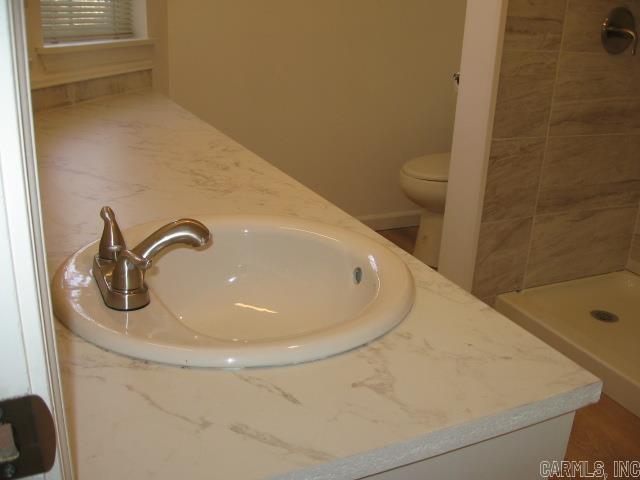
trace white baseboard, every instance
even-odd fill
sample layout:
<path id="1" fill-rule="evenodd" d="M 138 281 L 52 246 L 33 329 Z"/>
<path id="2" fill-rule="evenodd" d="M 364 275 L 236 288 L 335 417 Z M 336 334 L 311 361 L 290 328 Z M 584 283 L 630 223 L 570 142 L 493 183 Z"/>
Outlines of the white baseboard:
<path id="1" fill-rule="evenodd" d="M 411 210 L 409 211 L 401 211 L 377 214 L 364 215 L 355 217 L 360 221 L 369 227 L 374 230 L 383 230 L 420 225 L 421 210 Z"/>

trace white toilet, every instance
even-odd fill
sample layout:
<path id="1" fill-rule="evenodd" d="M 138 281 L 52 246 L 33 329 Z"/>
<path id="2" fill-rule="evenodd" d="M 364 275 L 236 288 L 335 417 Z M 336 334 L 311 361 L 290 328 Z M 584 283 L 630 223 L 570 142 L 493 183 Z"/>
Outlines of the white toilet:
<path id="1" fill-rule="evenodd" d="M 405 194 L 414 202 L 423 208 L 419 229 L 414 250 L 414 256 L 430 266 L 436 268 L 438 263 L 441 239 L 450 160 L 450 153 L 439 153 L 421 156 L 410 160 L 403 165 L 400 174 L 400 184 Z"/>

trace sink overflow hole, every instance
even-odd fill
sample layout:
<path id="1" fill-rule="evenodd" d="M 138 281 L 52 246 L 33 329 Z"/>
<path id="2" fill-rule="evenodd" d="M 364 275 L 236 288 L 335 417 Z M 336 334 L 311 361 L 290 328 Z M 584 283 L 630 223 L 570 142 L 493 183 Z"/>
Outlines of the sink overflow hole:
<path id="1" fill-rule="evenodd" d="M 360 284 L 362 280 L 363 272 L 361 268 L 360 267 L 356 267 L 353 272 L 353 279 L 355 284 Z"/>
<path id="2" fill-rule="evenodd" d="M 592 310 L 590 313 L 592 317 L 596 319 L 601 321 L 611 323 L 619 321 L 619 317 L 613 313 L 603 310 Z"/>

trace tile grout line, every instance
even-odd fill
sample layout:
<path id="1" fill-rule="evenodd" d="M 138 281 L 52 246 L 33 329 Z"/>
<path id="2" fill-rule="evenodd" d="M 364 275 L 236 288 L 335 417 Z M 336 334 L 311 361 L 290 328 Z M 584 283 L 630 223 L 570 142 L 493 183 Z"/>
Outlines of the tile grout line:
<path id="1" fill-rule="evenodd" d="M 610 210 L 623 210 L 631 208 L 637 208 L 637 202 L 633 202 L 635 203 L 630 203 L 618 205 L 601 206 L 586 208 L 582 208 L 570 210 L 559 210 L 550 212 L 542 213 L 535 215 L 537 217 L 546 217 L 562 215 L 579 213 L 584 212 L 598 212 Z"/>
<path id="2" fill-rule="evenodd" d="M 525 53 L 557 53 L 560 49 L 544 49 L 522 48 L 508 48 L 508 51 L 512 52 Z M 595 50 L 591 51 L 571 50 L 564 50 L 563 53 L 573 55 L 600 56 L 603 52 Z"/>
<path id="3" fill-rule="evenodd" d="M 542 188 L 542 181 L 546 163 L 547 163 L 552 115 L 554 107 L 554 100 L 559 76 L 561 61 L 560 61 L 566 34 L 567 17 L 572 0 L 567 0 L 565 5 L 560 43 L 557 53 L 557 62 L 551 95 L 545 140 L 543 156 L 539 170 L 538 182 L 538 186 L 534 203 L 533 213 L 529 235 L 529 239 L 522 280 L 519 291 L 525 288 L 533 248 L 534 234 L 538 206 Z"/>
<path id="4" fill-rule="evenodd" d="M 554 135 L 550 135 L 550 138 L 562 138 L 560 139 L 569 138 L 599 137 L 625 137 L 623 136 L 632 137 L 640 137 L 640 133 L 632 133 L 626 132 L 624 133 L 605 133 L 583 134 L 574 134 Z M 545 139 L 545 136 L 516 136 L 512 137 L 497 137 L 492 140 L 499 141 L 515 140 L 536 139 Z"/>
<path id="5" fill-rule="evenodd" d="M 554 216 L 572 214 L 584 212 L 599 212 L 609 210 L 617 210 L 633 208 L 638 209 L 638 202 L 619 205 L 602 206 L 569 210 L 561 210 L 539 214 L 523 215 L 487 221 L 482 223 L 489 225 L 512 221 L 525 220 L 529 218 L 537 217 L 542 218 Z M 634 225 L 640 228 L 640 216 L 638 216 L 638 221 L 634 220 Z"/>

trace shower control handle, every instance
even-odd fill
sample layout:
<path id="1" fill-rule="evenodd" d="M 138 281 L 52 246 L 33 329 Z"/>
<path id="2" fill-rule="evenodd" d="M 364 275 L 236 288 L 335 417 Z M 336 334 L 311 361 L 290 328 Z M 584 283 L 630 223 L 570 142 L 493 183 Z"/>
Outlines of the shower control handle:
<path id="1" fill-rule="evenodd" d="M 619 7 L 612 10 L 604 20 L 601 26 L 601 39 L 603 46 L 608 53 L 613 54 L 618 54 L 624 51 L 631 45 L 631 54 L 635 55 L 636 53 L 638 38 L 633 15 L 626 7 Z"/>
<path id="2" fill-rule="evenodd" d="M 636 54 L 637 44 L 637 33 L 633 30 L 625 28 L 614 27 L 609 25 L 603 24 L 603 34 L 608 36 L 612 34 L 624 37 L 629 39 L 632 41 L 632 45 L 631 54 L 634 55 Z"/>

